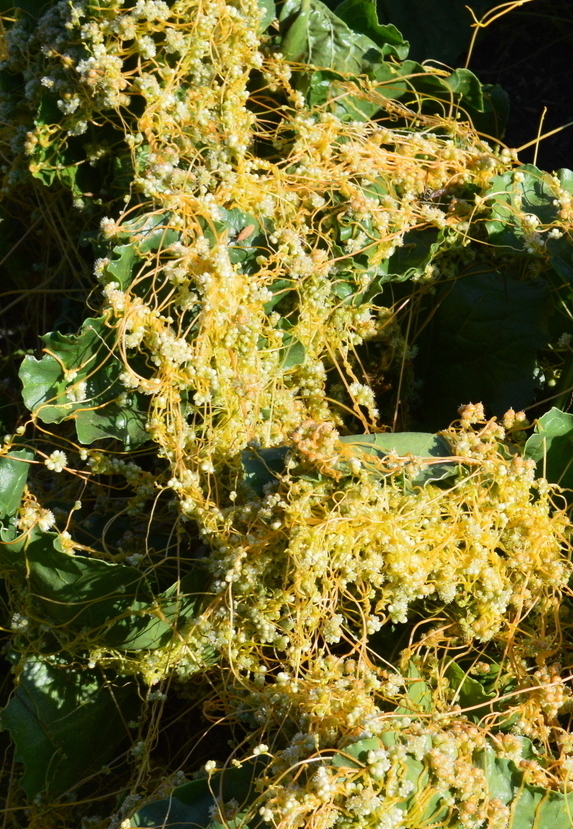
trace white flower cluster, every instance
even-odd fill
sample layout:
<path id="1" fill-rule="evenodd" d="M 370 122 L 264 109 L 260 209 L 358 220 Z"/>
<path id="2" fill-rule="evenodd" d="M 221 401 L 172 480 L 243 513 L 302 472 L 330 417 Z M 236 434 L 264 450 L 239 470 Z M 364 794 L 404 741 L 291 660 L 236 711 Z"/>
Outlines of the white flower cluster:
<path id="1" fill-rule="evenodd" d="M 67 464 L 67 456 L 62 450 L 54 450 L 44 461 L 45 466 L 51 471 L 58 473 L 63 471 Z"/>
<path id="2" fill-rule="evenodd" d="M 46 532 L 52 528 L 55 524 L 55 519 L 54 515 L 50 510 L 42 508 L 38 505 L 33 503 L 28 504 L 21 508 L 19 515 L 15 523 L 17 528 L 24 532 L 26 532 L 36 526 L 42 531 Z"/>

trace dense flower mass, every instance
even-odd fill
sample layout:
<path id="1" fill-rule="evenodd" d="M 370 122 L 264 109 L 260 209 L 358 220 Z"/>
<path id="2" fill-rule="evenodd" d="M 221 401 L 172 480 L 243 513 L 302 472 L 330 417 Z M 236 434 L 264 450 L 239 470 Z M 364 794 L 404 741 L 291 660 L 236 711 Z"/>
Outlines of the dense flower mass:
<path id="1" fill-rule="evenodd" d="M 571 231 L 571 197 L 559 177 L 538 173 L 535 184 L 554 199 L 542 219 L 520 201 L 525 178 L 511 152 L 484 138 L 471 126 L 452 78 L 447 99 L 416 91 L 420 74 L 434 92 L 446 72 L 427 66 L 389 81 L 403 64 L 390 58 L 362 75 L 326 67 L 327 78 L 279 51 L 286 27 L 254 0 L 120 0 L 59 2 L 34 21 L 22 13 L 6 33 L 3 72 L 22 79 L 24 95 L 3 88 L 1 141 L 10 163 L 2 168 L 2 194 L 8 202 L 19 188 L 68 190 L 95 249 L 88 318 L 78 335 L 48 334 L 43 360 L 27 355 L 21 374 L 26 402 L 39 435 L 53 428 L 57 446 L 24 442 L 25 428 L 5 442 L 0 459 L 34 464 L 21 504 L 7 522 L 8 574 L 14 581 L 11 632 L 22 667 L 37 656 L 52 670 L 69 656 L 69 670 L 100 671 L 109 687 L 136 681 L 150 719 L 132 722 L 134 773 L 109 827 L 127 826 L 145 798 L 169 796 L 182 779 L 158 773 L 169 761 L 150 761 L 171 682 L 182 699 L 206 676 L 198 698 L 206 721 L 230 726 L 229 758 L 178 761 L 201 781 L 255 764 L 243 804 L 212 786 L 211 820 L 235 826 L 267 824 L 281 829 L 420 829 L 424 826 L 512 827 L 512 801 L 493 774 L 511 760 L 524 786 L 543 786 L 555 796 L 570 792 L 573 746 L 563 719 L 572 706 L 562 633 L 568 618 L 570 523 L 561 493 L 523 453 L 524 412 L 487 417 L 482 404 L 463 405 L 454 424 L 433 438 L 441 452 L 389 445 L 418 390 L 410 375 L 435 291 L 488 262 L 489 273 L 509 256 L 507 243 L 494 265 L 487 233 L 503 217 L 520 243 L 520 284 L 533 284 L 545 265 L 546 249 Z M 72 586 L 63 601 L 33 556 L 51 529 L 50 554 Z M 100 578 L 106 595 L 88 594 Z"/>

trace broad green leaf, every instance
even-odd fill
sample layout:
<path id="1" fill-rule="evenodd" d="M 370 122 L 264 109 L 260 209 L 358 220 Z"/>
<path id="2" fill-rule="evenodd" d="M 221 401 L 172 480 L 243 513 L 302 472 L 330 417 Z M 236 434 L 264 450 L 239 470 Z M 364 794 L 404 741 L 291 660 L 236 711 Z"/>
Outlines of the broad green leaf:
<path id="1" fill-rule="evenodd" d="M 280 48 L 287 59 L 318 67 L 352 75 L 359 75 L 370 70 L 372 66 L 380 61 L 382 55 L 376 44 L 367 36 L 353 31 L 320 0 L 286 0 L 281 9 L 279 20 L 282 25 L 283 36 Z"/>
<path id="2" fill-rule="evenodd" d="M 498 757 L 490 746 L 484 749 L 476 752 L 475 761 L 477 767 L 482 769 L 486 775 L 490 797 L 499 799 L 504 804 L 509 804 L 513 802 L 522 785 L 523 774 L 518 771 L 513 761 Z"/>
<path id="3" fill-rule="evenodd" d="M 208 576 L 202 571 L 197 570 L 186 574 L 181 580 L 156 596 L 151 602 L 133 603 L 129 614 L 116 621 L 105 635 L 105 644 L 112 647 L 127 650 L 155 649 L 164 646 L 175 637 L 176 632 L 190 622 L 197 615 L 199 607 L 208 585 Z M 197 665 L 214 664 L 216 660 L 216 653 L 205 650 L 197 655 Z"/>
<path id="4" fill-rule="evenodd" d="M 573 793 L 562 794 L 561 792 L 525 785 L 520 791 L 516 799 L 511 806 L 512 819 L 511 824 L 511 829 L 538 829 L 538 827 L 551 827 L 551 829 L 570 829 L 573 825 Z"/>
<path id="5" fill-rule="evenodd" d="M 472 709 L 466 713 L 471 719 L 478 720 L 491 713 L 494 709 L 490 702 L 497 697 L 496 691 L 487 692 L 479 681 L 466 674 L 460 666 L 455 663 L 451 663 L 446 670 L 446 675 L 455 694 L 455 701 L 464 709 Z"/>
<path id="6" fill-rule="evenodd" d="M 475 74 L 468 69 L 458 68 L 450 75 L 443 80 L 451 88 L 453 92 L 461 96 L 465 104 L 480 112 L 484 110 L 484 103 L 482 86 Z"/>
<path id="7" fill-rule="evenodd" d="M 285 298 L 286 295 L 294 290 L 294 284 L 292 280 L 283 279 L 277 280 L 269 287 L 274 297 L 268 301 L 264 306 L 265 313 L 269 314 L 280 301 Z"/>
<path id="8" fill-rule="evenodd" d="M 379 749 L 382 745 L 381 741 L 377 736 L 360 740 L 342 749 L 332 757 L 331 762 L 333 766 L 342 768 L 346 767 L 357 768 L 366 765 L 368 752 Z"/>
<path id="9" fill-rule="evenodd" d="M 476 267 L 452 283 L 443 285 L 431 303 L 436 312 L 419 341 L 418 369 L 423 382 L 418 420 L 428 429 L 445 428 L 456 416 L 460 404 L 482 401 L 493 414 L 501 416 L 511 407 L 519 411 L 532 401 L 534 386 L 534 369 L 537 352 L 548 342 L 547 321 L 551 307 L 549 284 L 540 278 L 522 282 L 510 273 L 480 269 Z"/>
<path id="10" fill-rule="evenodd" d="M 443 69 L 439 69 L 410 60 L 406 60 L 399 64 L 380 62 L 372 70 L 374 79 L 384 85 L 379 88 L 382 94 L 390 98 L 399 98 L 406 106 L 413 106 L 428 114 L 438 114 L 452 117 L 452 106 L 460 109 L 460 116 L 466 111 L 469 116 L 483 112 L 485 107 L 482 85 L 473 73 L 465 69 L 459 69 L 450 73 Z"/>
<path id="11" fill-rule="evenodd" d="M 429 772 L 424 763 L 405 752 L 401 764 L 405 772 L 402 779 L 411 783 L 414 787 L 411 795 L 396 805 L 406 813 L 410 820 L 415 819 L 419 821 L 416 825 L 424 826 L 441 822 L 447 815 L 450 807 L 443 805 L 443 796 L 438 795 L 419 797 L 429 782 Z M 392 750 L 400 743 L 400 732 L 396 731 L 383 732 L 380 737 L 366 738 L 341 749 L 331 760 L 332 765 L 338 768 L 360 768 L 367 764 L 369 751 L 384 748 Z M 431 738 L 427 736 L 427 750 L 431 749 Z"/>
<path id="12" fill-rule="evenodd" d="M 211 792 L 220 793 L 224 801 L 235 800 L 244 809 L 256 796 L 254 783 L 263 766 L 263 761 L 245 763 L 241 768 L 226 769 L 212 775 L 209 780 L 205 778 L 194 780 L 174 789 L 170 797 L 146 804 L 132 817 L 130 825 L 137 827 L 149 827 L 153 829 L 164 827 L 171 829 L 214 829 L 218 824 L 211 817 L 214 800 Z"/>
<path id="13" fill-rule="evenodd" d="M 274 0 L 258 0 L 258 2 L 264 11 L 264 13 L 259 25 L 259 31 L 264 32 L 276 17 L 276 8 Z"/>
<path id="14" fill-rule="evenodd" d="M 180 235 L 179 232 L 168 226 L 169 216 L 165 214 L 144 216 L 144 221 L 140 224 L 139 219 L 134 220 L 132 224 L 128 223 L 123 227 L 133 227 L 133 231 L 137 241 L 137 252 L 143 254 L 156 251 L 165 248 L 179 240 Z"/>
<path id="15" fill-rule="evenodd" d="M 305 349 L 298 339 L 287 333 L 282 340 L 283 344 L 281 351 L 281 365 L 285 371 L 296 366 L 304 363 L 306 354 Z"/>
<path id="16" fill-rule="evenodd" d="M 443 245 L 444 232 L 432 227 L 407 232 L 404 237 L 403 245 L 397 249 L 388 262 L 389 275 L 386 280 L 401 281 L 416 277 L 423 276 L 426 268 Z"/>
<path id="17" fill-rule="evenodd" d="M 359 121 L 369 120 L 379 109 L 379 104 L 370 102 L 355 95 L 351 95 L 343 84 L 347 79 L 340 73 L 330 69 L 321 69 L 311 73 L 308 77 L 305 91 L 308 104 L 311 108 L 322 107 L 328 102 L 335 115 L 342 120 L 347 120 L 351 119 Z"/>
<path id="18" fill-rule="evenodd" d="M 509 116 L 510 100 L 506 91 L 500 85 L 482 84 L 481 89 L 482 108 L 478 109 L 473 108 L 467 96 L 462 102 L 461 107 L 467 114 L 476 130 L 486 137 L 494 139 L 503 139 L 506 129 Z"/>
<path id="19" fill-rule="evenodd" d="M 276 483 L 278 475 L 282 474 L 285 469 L 285 461 L 289 447 L 279 446 L 265 449 L 253 449 L 243 450 L 241 454 L 241 461 L 244 472 L 244 480 L 261 498 L 264 494 L 264 488 L 266 484 Z"/>
<path id="20" fill-rule="evenodd" d="M 121 405 L 113 400 L 98 409 L 87 411 L 78 410 L 75 420 L 76 431 L 80 442 L 87 445 L 104 438 L 115 438 L 123 442 L 126 449 L 135 448 L 148 440 L 148 436 L 145 426 L 147 417 L 145 409 L 146 403 L 143 395 L 136 393 L 128 395 L 126 402 Z"/>
<path id="21" fill-rule="evenodd" d="M 33 459 L 34 453 L 26 448 L 18 450 L 12 450 L 7 454 L 0 457 L 0 519 L 13 515 L 19 507 L 30 467 L 29 461 Z"/>
<path id="22" fill-rule="evenodd" d="M 123 243 L 113 247 L 112 252 L 114 256 L 105 268 L 105 273 L 118 283 L 121 290 L 127 290 L 135 275 L 136 266 L 143 255 L 169 246 L 178 240 L 180 234 L 167 226 L 169 215 L 164 213 L 141 215 L 123 224 L 117 238 Z"/>
<path id="23" fill-rule="evenodd" d="M 567 489 L 573 489 L 573 415 L 554 407 L 535 422 L 535 432 L 527 441 L 524 453 L 526 457 L 537 461 L 538 474 Z"/>
<path id="24" fill-rule="evenodd" d="M 64 664 L 56 658 L 52 664 L 37 657 L 31 657 L 26 660 L 18 677 L 16 689 L 8 705 L 0 714 L 0 726 L 9 730 L 16 747 L 16 758 L 24 764 L 24 772 L 18 781 L 30 801 L 44 791 L 52 799 L 97 771 L 116 756 L 129 736 L 121 712 L 123 707 L 131 719 L 138 700 L 134 687 L 123 682 L 111 684 L 98 672 Z"/>
<path id="25" fill-rule="evenodd" d="M 421 461 L 424 468 L 412 478 L 412 482 L 417 485 L 446 478 L 457 473 L 457 463 L 446 460 L 442 462 L 432 463 L 433 458 L 447 459 L 451 454 L 450 446 L 445 439 L 440 436 L 427 433 L 413 433 L 388 433 L 346 436 L 340 438 L 341 443 L 356 457 L 361 457 L 364 466 L 375 474 L 386 474 L 388 470 L 377 461 L 383 459 L 390 453 L 395 453 L 402 457 L 412 457 L 412 462 Z M 279 446 L 256 450 L 244 450 L 241 454 L 246 483 L 260 496 L 264 495 L 264 485 L 276 482 L 278 476 L 284 472 L 288 447 Z M 341 469 L 347 469 L 347 463 L 343 458 L 340 463 Z"/>
<path id="26" fill-rule="evenodd" d="M 414 484 L 419 485 L 432 481 L 441 480 L 457 473 L 457 463 L 447 460 L 437 463 L 430 462 L 432 458 L 447 459 L 451 454 L 451 450 L 446 440 L 440 436 L 429 433 L 419 432 L 399 432 L 395 433 L 386 433 L 346 436 L 340 438 L 341 443 L 350 448 L 355 456 L 371 455 L 383 460 L 390 452 L 404 458 L 411 456 L 413 461 L 420 462 L 423 468 L 411 478 Z M 378 464 L 370 464 L 367 460 L 363 464 L 368 468 L 372 468 L 374 472 L 384 470 Z"/>
<path id="27" fill-rule="evenodd" d="M 105 317 L 86 319 L 79 334 L 63 335 L 56 332 L 44 336 L 46 355 L 39 360 L 31 356 L 25 357 L 20 368 L 20 378 L 23 384 L 23 396 L 26 406 L 45 423 L 57 423 L 70 419 L 74 420 L 79 440 L 86 445 L 106 436 L 120 440 L 128 447 L 134 447 L 146 441 L 148 436 L 145 427 L 146 417 L 142 395 L 131 395 L 128 404 L 119 405 L 115 399 L 126 390 L 118 378 L 124 366 L 113 353 L 115 331 L 107 326 Z"/>
<path id="28" fill-rule="evenodd" d="M 496 245 L 504 245 L 519 251 L 527 250 L 528 244 L 522 224 L 517 217 L 520 212 L 534 215 L 542 224 L 550 224 L 556 220 L 559 208 L 556 203 L 558 193 L 551 176 L 528 163 L 508 173 L 494 177 L 491 184 L 484 197 L 490 207 L 490 218 L 485 222 L 489 237 Z"/>
<path id="29" fill-rule="evenodd" d="M 343 0 L 343 2 L 336 6 L 335 13 L 341 19 L 355 32 L 368 36 L 381 51 L 382 56 L 391 56 L 403 61 L 408 55 L 409 45 L 398 30 L 393 24 L 383 25 L 379 23 L 375 0 Z"/>
<path id="30" fill-rule="evenodd" d="M 11 551 L 12 559 L 19 550 L 20 561 L 19 570 L 27 573 L 26 583 L 33 599 L 37 614 L 46 622 L 86 638 L 90 643 L 125 650 L 153 649 L 167 644 L 181 625 L 196 614 L 198 602 L 207 585 L 205 575 L 194 570 L 166 591 L 153 596 L 150 584 L 140 570 L 126 565 L 107 562 L 85 556 L 65 554 L 57 549 L 57 536 L 53 533 L 33 532 L 20 547 Z"/>
<path id="31" fill-rule="evenodd" d="M 573 195 L 573 171 L 566 168 L 562 168 L 557 171 L 557 176 L 560 182 L 560 186 L 570 194 Z"/>
<path id="32" fill-rule="evenodd" d="M 407 680 L 407 694 L 412 703 L 412 707 L 404 705 L 400 706 L 396 709 L 396 713 L 413 716 L 417 713 L 427 713 L 431 711 L 434 705 L 432 691 L 430 687 L 423 678 L 413 658 L 408 662 L 408 668 L 405 676 Z"/>
<path id="33" fill-rule="evenodd" d="M 118 282 L 120 289 L 125 291 L 130 285 L 133 275 L 133 267 L 136 260 L 136 252 L 133 244 L 129 243 L 128 244 L 120 245 L 113 247 L 113 253 L 117 256 L 109 262 L 105 269 L 106 273 L 112 277 L 114 281 Z"/>

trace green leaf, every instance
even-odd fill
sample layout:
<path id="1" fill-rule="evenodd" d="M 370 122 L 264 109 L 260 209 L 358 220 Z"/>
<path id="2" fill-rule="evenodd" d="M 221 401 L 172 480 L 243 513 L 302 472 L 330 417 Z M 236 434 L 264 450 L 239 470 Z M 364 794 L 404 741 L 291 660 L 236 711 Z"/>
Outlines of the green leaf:
<path id="1" fill-rule="evenodd" d="M 380 61 L 382 54 L 375 42 L 365 35 L 354 32 L 320 0 L 286 0 L 282 7 L 279 19 L 284 33 L 280 45 L 280 50 L 288 60 L 309 64 L 314 66 L 352 75 L 359 75 L 370 70 L 373 64 Z"/>
<path id="2" fill-rule="evenodd" d="M 554 829 L 570 829 L 572 824 L 573 802 L 573 793 L 563 794 L 557 791 L 545 789 L 523 783 L 523 775 L 512 760 L 497 757 L 490 747 L 476 753 L 475 761 L 477 766 L 485 772 L 491 799 L 496 798 L 511 808 L 511 829 L 539 829 L 547 827 Z"/>
<path id="3" fill-rule="evenodd" d="M 176 632 L 187 624 L 191 622 L 196 615 L 208 585 L 208 577 L 204 571 L 198 570 L 187 574 L 165 591 L 159 594 L 150 602 L 132 603 L 129 614 L 116 621 L 106 633 L 104 641 L 107 646 L 125 650 L 155 649 L 164 646 L 173 639 Z M 214 664 L 217 658 L 215 652 L 206 651 L 196 654 L 197 667 Z"/>
<path id="4" fill-rule="evenodd" d="M 506 91 L 499 85 L 483 84 L 481 88 L 482 109 L 475 109 L 467 98 L 462 103 L 462 107 L 469 117 L 476 130 L 486 137 L 500 140 L 504 137 L 509 116 L 510 100 Z"/>
<path id="5" fill-rule="evenodd" d="M 264 32 L 276 17 L 276 8 L 274 0 L 258 0 L 258 2 L 264 11 L 264 13 L 259 25 L 259 32 Z"/>
<path id="6" fill-rule="evenodd" d="M 33 459 L 34 453 L 26 448 L 19 450 L 12 450 L 7 454 L 0 457 L 0 518 L 11 516 L 17 511 L 21 501 L 30 466 L 29 462 Z"/>
<path id="7" fill-rule="evenodd" d="M 36 532 L 30 534 L 19 551 L 19 564 L 16 569 L 22 574 L 27 573 L 26 583 L 38 615 L 47 623 L 82 636 L 92 644 L 126 650 L 154 649 L 166 645 L 181 625 L 196 615 L 198 603 L 207 586 L 205 574 L 194 570 L 162 593 L 154 597 L 149 583 L 140 570 L 126 565 L 111 563 L 83 556 L 66 554 L 57 550 L 57 534 Z M 15 548 L 12 557 L 18 552 Z"/>
<path id="8" fill-rule="evenodd" d="M 375 0 L 343 0 L 343 2 L 336 6 L 335 13 L 341 19 L 355 32 L 368 36 L 381 51 L 382 56 L 391 56 L 403 61 L 408 56 L 409 44 L 393 24 L 383 25 L 379 23 Z"/>
<path id="9" fill-rule="evenodd" d="M 241 451 L 241 461 L 244 472 L 244 480 L 261 498 L 264 494 L 264 488 L 267 484 L 276 483 L 278 476 L 284 472 L 286 456 L 289 450 L 287 446 L 279 446 L 270 448 L 256 450 L 252 449 Z"/>
<path id="10" fill-rule="evenodd" d="M 123 223 L 117 237 L 123 243 L 113 247 L 112 251 L 116 256 L 105 266 L 105 273 L 119 283 L 121 290 L 126 290 L 132 282 L 136 265 L 145 254 L 163 249 L 178 241 L 180 237 L 180 233 L 169 226 L 170 214 L 166 213 L 153 213 L 140 215 L 129 221 Z"/>
<path id="11" fill-rule="evenodd" d="M 557 219 L 559 209 L 556 203 L 558 192 L 550 175 L 540 170 L 533 165 L 527 164 L 493 179 L 490 187 L 483 196 L 490 206 L 490 217 L 485 223 L 490 239 L 497 245 L 503 245 L 519 251 L 525 250 L 528 245 L 522 225 L 517 219 L 517 215 L 522 212 L 535 215 L 542 224 L 550 224 Z"/>
<path id="12" fill-rule="evenodd" d="M 16 758 L 24 764 L 24 772 L 18 781 L 30 801 L 44 791 L 51 797 L 57 797 L 95 772 L 117 755 L 128 735 L 121 712 L 122 707 L 129 708 L 131 717 L 138 700 L 133 685 L 112 686 L 96 671 L 80 670 L 68 665 L 51 664 L 35 656 L 25 660 L 16 688 L 8 705 L 0 714 L 0 725 L 9 730 L 16 747 Z"/>
<path id="13" fill-rule="evenodd" d="M 118 282 L 121 290 L 125 291 L 130 285 L 132 278 L 133 266 L 137 259 L 134 246 L 132 243 L 121 245 L 113 247 L 113 252 L 117 256 L 106 265 L 106 273 L 112 277 L 114 281 Z"/>
<path id="14" fill-rule="evenodd" d="M 429 713 L 433 708 L 434 704 L 432 691 L 429 685 L 423 678 L 414 659 L 411 659 L 408 663 L 408 668 L 405 676 L 407 680 L 407 694 L 412 703 L 412 707 L 403 705 L 396 708 L 396 713 L 404 714 L 410 716 L 420 713 Z"/>
<path id="15" fill-rule="evenodd" d="M 476 766 L 485 772 L 490 796 L 498 799 L 504 804 L 509 804 L 513 802 L 521 787 L 523 775 L 516 767 L 513 761 L 497 756 L 490 746 L 476 753 L 475 760 Z"/>
<path id="16" fill-rule="evenodd" d="M 573 416 L 554 407 L 536 421 L 534 434 L 527 440 L 524 451 L 525 457 L 530 458 L 536 461 L 539 475 L 547 478 L 551 483 L 555 483 L 565 488 L 573 490 Z"/>
<path id="17" fill-rule="evenodd" d="M 341 443 L 350 448 L 355 456 L 372 455 L 383 460 L 389 453 L 394 453 L 401 457 L 411 456 L 414 461 L 429 461 L 434 458 L 448 458 L 451 454 L 451 450 L 446 440 L 441 436 L 423 432 L 400 432 L 345 436 L 340 438 Z M 422 485 L 431 481 L 441 480 L 445 478 L 456 474 L 458 466 L 456 462 L 446 460 L 439 463 L 427 463 L 423 469 L 412 478 L 412 482 L 417 485 Z M 365 459 L 364 465 L 376 472 L 382 471 L 379 465 L 371 464 Z"/>
<path id="18" fill-rule="evenodd" d="M 420 421 L 426 428 L 435 429 L 445 428 L 455 417 L 460 404 L 482 401 L 496 416 L 501 416 L 511 407 L 519 411 L 531 402 L 534 389 L 534 367 L 537 353 L 548 341 L 547 322 L 551 308 L 549 284 L 541 278 L 521 281 L 508 272 L 480 270 L 476 267 L 452 283 L 442 286 L 431 303 L 436 312 L 419 341 L 418 367 L 424 385 L 421 391 Z"/>
<path id="19" fill-rule="evenodd" d="M 136 252 L 143 254 L 160 250 L 166 248 L 180 239 L 180 233 L 169 226 L 170 214 L 166 213 L 158 214 L 145 214 L 123 225 L 119 238 L 124 234 L 130 237 L 136 245 Z"/>
<path id="20" fill-rule="evenodd" d="M 312 72 L 308 77 L 305 91 L 309 107 L 323 107 L 328 101 L 335 115 L 342 120 L 353 120 L 364 121 L 374 116 L 380 109 L 379 104 L 350 94 L 343 83 L 349 79 L 337 71 L 327 69 L 323 69 Z M 400 82 L 397 89 L 384 86 L 384 95 L 389 98 L 398 97 L 403 94 L 406 88 L 405 82 Z M 382 68 L 377 68 L 375 73 L 376 77 L 382 72 Z"/>
<path id="21" fill-rule="evenodd" d="M 482 85 L 474 74 L 465 69 L 458 69 L 451 73 L 412 61 L 407 59 L 400 64 L 380 62 L 373 68 L 372 73 L 376 81 L 384 84 L 379 90 L 387 97 L 399 99 L 407 106 L 412 106 L 428 114 L 438 114 L 451 117 L 452 106 L 458 107 L 462 116 L 465 110 L 469 116 L 483 112 L 485 107 Z"/>
<path id="22" fill-rule="evenodd" d="M 446 114 L 453 103 L 469 113 L 482 113 L 485 107 L 482 87 L 476 76 L 468 69 L 459 69 L 450 74 L 410 60 L 399 64 L 388 61 L 384 57 L 405 57 L 408 45 L 394 26 L 379 26 L 375 3 L 371 0 L 346 0 L 336 8 L 336 15 L 318 0 L 286 0 L 281 10 L 282 38 L 280 49 L 290 60 L 319 68 L 318 72 L 301 75 L 296 82 L 306 93 L 311 106 L 323 105 L 330 99 L 336 113 L 342 117 L 364 120 L 373 116 L 379 108 L 378 104 L 347 93 L 341 82 L 351 79 L 360 84 L 358 76 L 365 75 L 384 85 L 380 89 L 387 98 L 404 98 L 406 104 L 414 104 L 430 114 L 436 112 Z"/>
<path id="23" fill-rule="evenodd" d="M 378 737 L 372 737 L 357 741 L 357 742 L 345 747 L 335 754 L 332 758 L 331 762 L 333 766 L 341 768 L 347 767 L 354 768 L 359 768 L 363 766 L 367 763 L 367 756 L 369 751 L 374 751 L 381 748 L 382 743 Z"/>
<path id="24" fill-rule="evenodd" d="M 426 268 L 442 247 L 444 238 L 444 232 L 432 227 L 407 232 L 404 237 L 403 245 L 396 250 L 389 260 L 388 264 L 389 276 L 386 277 L 386 281 L 402 281 L 417 277 L 423 276 Z"/>
<path id="25" fill-rule="evenodd" d="M 278 303 L 290 292 L 294 291 L 294 285 L 292 280 L 283 279 L 277 280 L 269 287 L 274 297 L 268 301 L 264 306 L 265 313 L 269 314 Z"/>
<path id="26" fill-rule="evenodd" d="M 496 710 L 489 702 L 498 696 L 495 691 L 487 692 L 479 681 L 469 676 L 457 663 L 451 663 L 446 670 L 446 675 L 455 694 L 455 702 L 459 704 L 462 709 L 472 709 L 466 714 L 473 719 L 478 720 Z"/>
<path id="27" fill-rule="evenodd" d="M 482 86 L 475 74 L 469 70 L 464 68 L 458 68 L 450 75 L 444 79 L 444 82 L 456 93 L 462 97 L 464 105 L 468 105 L 479 112 L 484 111 L 484 103 Z"/>
<path id="28" fill-rule="evenodd" d="M 304 364 L 306 353 L 304 347 L 300 341 L 290 334 L 286 333 L 282 341 L 283 345 L 280 352 L 281 356 L 281 365 L 285 371 L 296 366 Z"/>
<path id="29" fill-rule="evenodd" d="M 566 168 L 562 168 L 557 171 L 557 176 L 560 182 L 560 186 L 570 194 L 573 195 L 573 171 Z"/>
<path id="30" fill-rule="evenodd" d="M 118 379 L 123 367 L 113 352 L 115 332 L 107 326 L 105 317 L 86 319 L 80 333 L 75 335 L 65 335 L 55 332 L 44 336 L 46 356 L 39 360 L 31 356 L 25 356 L 20 369 L 20 378 L 23 384 L 23 396 L 26 406 L 45 423 L 57 423 L 70 419 L 74 419 L 79 441 L 87 445 L 100 438 L 115 438 L 122 441 L 127 448 L 135 447 L 149 439 L 145 430 L 146 416 L 142 395 L 130 395 L 130 402 L 120 406 L 115 399 L 126 390 Z M 77 403 L 74 398 L 74 390 L 81 390 L 79 396 L 83 398 Z"/>
<path id="31" fill-rule="evenodd" d="M 537 829 L 537 827 L 551 827 L 551 829 L 571 829 L 573 818 L 573 793 L 563 794 L 557 791 L 525 785 L 518 794 L 516 801 L 512 805 L 512 829 Z"/>
<path id="32" fill-rule="evenodd" d="M 174 789 L 170 797 L 157 801 L 150 802 L 140 809 L 131 819 L 131 825 L 135 827 L 149 827 L 153 829 L 167 826 L 171 829 L 210 829 L 219 824 L 212 823 L 211 812 L 214 802 L 212 791 L 221 796 L 223 801 L 236 800 L 244 809 L 256 796 L 254 783 L 263 766 L 264 761 L 246 763 L 240 768 L 227 769 L 212 775 L 210 779 L 204 778 L 192 781 Z"/>

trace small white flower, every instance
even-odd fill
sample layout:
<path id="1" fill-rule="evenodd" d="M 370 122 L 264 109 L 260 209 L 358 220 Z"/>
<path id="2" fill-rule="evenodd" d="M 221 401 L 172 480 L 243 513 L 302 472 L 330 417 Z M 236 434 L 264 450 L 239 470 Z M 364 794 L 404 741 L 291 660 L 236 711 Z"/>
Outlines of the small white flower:
<path id="1" fill-rule="evenodd" d="M 63 451 L 55 450 L 50 456 L 45 459 L 44 464 L 49 470 L 58 473 L 62 472 L 67 464 L 67 456 Z"/>

